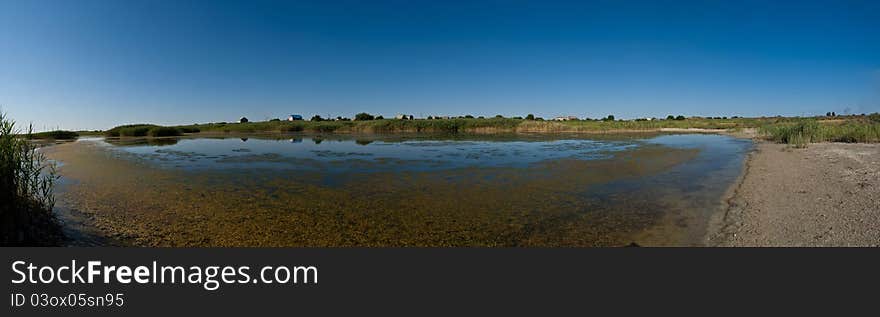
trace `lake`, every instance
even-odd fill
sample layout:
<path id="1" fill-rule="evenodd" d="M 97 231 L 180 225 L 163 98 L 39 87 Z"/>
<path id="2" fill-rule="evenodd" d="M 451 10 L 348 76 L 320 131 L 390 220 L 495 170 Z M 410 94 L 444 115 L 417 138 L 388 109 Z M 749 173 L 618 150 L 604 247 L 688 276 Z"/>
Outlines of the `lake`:
<path id="1" fill-rule="evenodd" d="M 47 156 L 64 164 L 59 169 L 65 180 L 58 191 L 59 209 L 71 223 L 81 223 L 106 239 L 91 240 L 100 243 L 147 246 L 620 246 L 630 244 L 666 246 L 699 245 L 704 242 L 711 218 L 722 211 L 724 194 L 738 177 L 753 142 L 721 135 L 699 134 L 659 135 L 513 135 L 380 135 L 358 136 L 332 135 L 295 135 L 137 139 L 86 139 L 47 148 Z"/>

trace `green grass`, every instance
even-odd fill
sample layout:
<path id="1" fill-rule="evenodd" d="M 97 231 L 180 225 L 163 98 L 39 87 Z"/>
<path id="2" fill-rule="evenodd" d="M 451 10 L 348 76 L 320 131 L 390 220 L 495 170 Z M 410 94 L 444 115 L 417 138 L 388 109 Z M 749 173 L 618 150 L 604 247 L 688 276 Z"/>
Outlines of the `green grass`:
<path id="1" fill-rule="evenodd" d="M 28 140 L 32 137 L 31 128 L 22 136 L 16 128 L 15 123 L 6 115 L 0 112 L 0 246 L 19 245 L 55 245 L 61 242 L 62 233 L 52 211 L 55 203 L 53 192 L 55 182 L 57 178 L 53 164 L 50 164 L 43 154 L 37 151 L 37 145 Z"/>
<path id="2" fill-rule="evenodd" d="M 880 115 L 873 114 L 866 117 L 850 117 L 845 119 L 833 120 L 802 119 L 796 121 L 762 126 L 759 131 L 768 140 L 791 145 L 795 147 L 805 147 L 811 143 L 826 142 L 871 143 L 880 142 L 880 120 L 877 120 Z"/>

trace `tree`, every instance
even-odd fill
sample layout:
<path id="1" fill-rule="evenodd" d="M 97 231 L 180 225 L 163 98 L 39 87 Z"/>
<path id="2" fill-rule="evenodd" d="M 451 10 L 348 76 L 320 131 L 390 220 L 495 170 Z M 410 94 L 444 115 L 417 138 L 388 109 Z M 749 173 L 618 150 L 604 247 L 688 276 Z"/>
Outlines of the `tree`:
<path id="1" fill-rule="evenodd" d="M 374 116 L 367 113 L 362 112 L 355 115 L 355 120 L 362 121 L 374 120 L 375 119 Z"/>
<path id="2" fill-rule="evenodd" d="M 533 114 L 529 114 L 524 118 L 527 120 L 535 120 L 535 116 Z"/>
<path id="3" fill-rule="evenodd" d="M 316 115 L 314 116 L 309 120 L 312 121 L 324 121 L 324 120 L 320 115 Z"/>
<path id="4" fill-rule="evenodd" d="M 494 117 L 496 118 L 505 118 L 501 115 L 499 114 Z"/>
<path id="5" fill-rule="evenodd" d="M 614 115 L 608 115 L 607 117 L 602 119 L 604 121 L 614 121 L 615 119 Z"/>
<path id="6" fill-rule="evenodd" d="M 666 120 L 673 120 L 676 118 L 672 115 L 668 115 L 666 118 Z"/>
<path id="7" fill-rule="evenodd" d="M 675 120 L 684 120 L 687 118 L 682 115 L 677 115 L 679 116 L 675 117 Z"/>
<path id="8" fill-rule="evenodd" d="M 379 115 L 374 118 L 377 120 L 382 120 L 385 118 L 381 115 Z"/>
<path id="9" fill-rule="evenodd" d="M 831 117 L 831 112 L 827 112 L 826 115 L 826 117 Z"/>
<path id="10" fill-rule="evenodd" d="M 475 117 L 471 115 L 465 115 L 464 118 L 468 119 L 472 119 Z"/>

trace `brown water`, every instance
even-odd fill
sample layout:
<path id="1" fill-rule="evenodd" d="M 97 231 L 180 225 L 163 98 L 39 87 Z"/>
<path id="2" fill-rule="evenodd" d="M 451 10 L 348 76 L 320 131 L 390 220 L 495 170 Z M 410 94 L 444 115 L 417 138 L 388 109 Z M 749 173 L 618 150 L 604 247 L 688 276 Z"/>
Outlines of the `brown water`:
<path id="1" fill-rule="evenodd" d="M 61 172 L 66 181 L 58 192 L 61 211 L 85 234 L 72 236 L 86 244 L 118 243 L 145 246 L 618 246 L 635 242 L 641 245 L 701 245 L 709 218 L 720 210 L 722 194 L 737 177 L 751 142 L 718 135 L 616 136 L 590 139 L 565 136 L 503 136 L 405 137 L 401 136 L 327 137 L 293 135 L 283 138 L 216 138 L 85 140 L 53 147 L 46 154 L 62 163 Z"/>

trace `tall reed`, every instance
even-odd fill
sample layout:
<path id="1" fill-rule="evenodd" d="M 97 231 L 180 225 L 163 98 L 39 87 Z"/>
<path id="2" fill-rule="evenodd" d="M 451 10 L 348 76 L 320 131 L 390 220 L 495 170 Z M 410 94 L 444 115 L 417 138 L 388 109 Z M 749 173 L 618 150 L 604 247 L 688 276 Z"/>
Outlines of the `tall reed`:
<path id="1" fill-rule="evenodd" d="M 0 220 L 0 245 L 53 245 L 61 240 L 61 231 L 53 212 L 55 201 L 53 191 L 55 183 L 58 178 L 54 165 L 39 151 L 37 146 L 29 140 L 33 130 L 31 125 L 25 137 L 20 137 L 14 122 L 4 113 L 0 113 Z"/>

